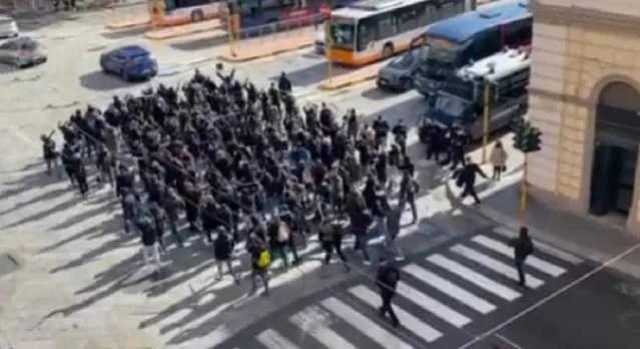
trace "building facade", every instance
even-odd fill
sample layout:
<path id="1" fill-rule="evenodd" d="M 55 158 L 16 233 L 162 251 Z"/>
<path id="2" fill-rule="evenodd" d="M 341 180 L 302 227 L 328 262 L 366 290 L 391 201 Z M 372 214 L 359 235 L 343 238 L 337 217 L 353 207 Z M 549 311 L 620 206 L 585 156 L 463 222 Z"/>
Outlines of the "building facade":
<path id="1" fill-rule="evenodd" d="M 544 201 L 583 215 L 613 215 L 624 218 L 629 231 L 640 236 L 640 172 L 638 168 L 640 135 L 640 2 L 636 0 L 534 0 L 531 5 L 534 13 L 533 63 L 530 90 L 530 120 L 543 131 L 543 150 L 529 156 L 528 178 L 533 194 Z"/>

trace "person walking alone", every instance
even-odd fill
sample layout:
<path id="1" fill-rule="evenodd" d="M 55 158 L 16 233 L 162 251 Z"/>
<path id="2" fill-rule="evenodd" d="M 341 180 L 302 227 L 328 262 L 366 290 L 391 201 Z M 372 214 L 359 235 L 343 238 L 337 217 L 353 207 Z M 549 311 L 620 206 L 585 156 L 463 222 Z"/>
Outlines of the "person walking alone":
<path id="1" fill-rule="evenodd" d="M 393 309 L 391 302 L 396 292 L 397 284 L 400 278 L 400 273 L 396 266 L 391 262 L 386 259 L 382 258 L 377 272 L 376 283 L 380 291 L 380 295 L 383 303 L 379 309 L 379 315 L 384 318 L 388 313 L 393 327 L 397 327 L 400 325 L 397 317 Z"/>
<path id="2" fill-rule="evenodd" d="M 508 156 L 502 145 L 500 141 L 497 141 L 490 155 L 490 161 L 493 167 L 492 179 L 496 181 L 500 180 L 502 174 L 506 169 L 506 163 Z"/>
<path id="3" fill-rule="evenodd" d="M 479 174 L 486 179 L 487 177 L 486 175 L 477 164 L 473 163 L 470 157 L 466 157 L 466 163 L 463 168 L 458 170 L 454 172 L 454 176 L 456 179 L 456 183 L 459 187 L 463 187 L 463 190 L 460 196 L 462 200 L 470 194 L 474 199 L 476 204 L 480 204 L 480 200 L 477 195 L 475 191 L 475 187 L 476 175 Z"/>
<path id="4" fill-rule="evenodd" d="M 527 286 L 526 285 L 526 281 L 525 274 L 523 268 L 525 261 L 528 256 L 534 252 L 534 247 L 533 243 L 531 239 L 528 235 L 528 228 L 524 226 L 520 228 L 519 237 L 512 240 L 510 245 L 514 248 L 514 260 L 516 268 L 518 272 L 519 281 L 518 284 L 523 287 Z"/>

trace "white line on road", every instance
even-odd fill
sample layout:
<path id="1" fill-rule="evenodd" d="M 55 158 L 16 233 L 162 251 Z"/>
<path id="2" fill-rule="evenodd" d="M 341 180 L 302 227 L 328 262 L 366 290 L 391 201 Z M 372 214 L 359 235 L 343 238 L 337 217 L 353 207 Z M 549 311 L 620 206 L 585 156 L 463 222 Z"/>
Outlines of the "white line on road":
<path id="1" fill-rule="evenodd" d="M 296 325 L 304 332 L 310 335 L 328 348 L 358 349 L 328 326 L 331 320 L 329 314 L 321 309 L 317 306 L 310 306 L 292 316 L 289 320 Z"/>
<path id="2" fill-rule="evenodd" d="M 439 290 L 446 295 L 475 310 L 483 314 L 489 313 L 496 309 L 494 305 L 487 301 L 475 295 L 428 270 L 419 267 L 415 264 L 411 264 L 404 267 L 403 270 L 429 285 Z"/>
<path id="3" fill-rule="evenodd" d="M 486 255 L 465 246 L 459 244 L 451 247 L 452 251 L 468 259 L 486 267 L 515 281 L 518 281 L 518 276 L 515 268 Z M 537 288 L 543 285 L 543 281 L 528 274 L 525 273 L 527 285 L 533 288 Z"/>
<path id="4" fill-rule="evenodd" d="M 526 258 L 525 264 L 554 277 L 557 277 L 567 272 L 565 269 L 543 260 L 533 255 Z M 508 257 L 513 257 L 513 248 L 499 241 L 495 240 L 483 235 L 478 235 L 471 240 L 485 247 Z"/>
<path id="5" fill-rule="evenodd" d="M 341 318 L 349 324 L 359 330 L 364 335 L 375 341 L 384 348 L 393 349 L 410 349 L 414 348 L 393 334 L 387 331 L 368 318 L 356 311 L 346 304 L 336 298 L 332 297 L 322 301 L 322 305 L 331 311 L 335 315 Z M 333 348 L 343 348 L 341 347 L 330 347 Z"/>
<path id="6" fill-rule="evenodd" d="M 639 249 L 640 249 L 640 243 L 639 243 L 613 257 L 584 275 L 544 298 L 509 319 L 489 330 L 477 336 L 473 339 L 457 348 L 460 349 L 465 349 L 470 347 L 476 343 L 504 328 L 550 301 L 565 293 L 567 291 L 580 284 L 599 272 L 605 269 Z"/>
<path id="7" fill-rule="evenodd" d="M 523 349 L 523 348 L 511 340 L 497 333 L 493 335 L 498 338 L 508 344 L 515 349 Z"/>
<path id="8" fill-rule="evenodd" d="M 455 274 L 479 287 L 504 299 L 510 301 L 518 298 L 522 295 L 514 290 L 499 283 L 494 281 L 487 277 L 455 261 L 438 254 L 435 254 L 425 258 L 430 262 L 450 272 Z"/>
<path id="9" fill-rule="evenodd" d="M 433 314 L 448 323 L 458 328 L 460 328 L 471 322 L 469 318 L 459 313 L 438 301 L 420 292 L 403 282 L 399 282 L 397 292 L 401 295 L 405 297 L 425 310 Z"/>
<path id="10" fill-rule="evenodd" d="M 265 346 L 270 349 L 298 349 L 299 347 L 283 336 L 274 330 L 268 329 L 258 335 L 257 338 L 258 341 Z"/>
<path id="11" fill-rule="evenodd" d="M 429 343 L 433 342 L 442 336 L 442 333 L 425 323 L 402 308 L 394 304 L 393 308 L 399 319 L 402 326 L 406 328 L 422 339 Z M 350 288 L 349 292 L 370 306 L 377 310 L 379 299 L 378 295 L 364 286 L 360 285 Z"/>

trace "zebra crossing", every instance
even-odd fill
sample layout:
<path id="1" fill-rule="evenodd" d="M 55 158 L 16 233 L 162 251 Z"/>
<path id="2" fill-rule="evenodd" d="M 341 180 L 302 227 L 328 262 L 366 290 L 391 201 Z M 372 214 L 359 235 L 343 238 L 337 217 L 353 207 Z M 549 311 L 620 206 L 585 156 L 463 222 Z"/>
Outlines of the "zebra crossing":
<path id="1" fill-rule="evenodd" d="M 547 288 L 557 287 L 557 280 L 570 274 L 584 262 L 578 257 L 545 245 L 526 260 L 527 290 L 516 286 L 517 272 L 513 264 L 513 251 L 507 242 L 512 234 L 496 230 L 469 237 L 462 241 L 453 242 L 444 249 L 415 258 L 404 265 L 400 265 L 401 277 L 394 300 L 394 309 L 401 323 L 401 329 L 395 329 L 377 314 L 381 302 L 375 283 L 370 280 L 360 280 L 317 297 L 301 306 L 282 312 L 277 319 L 255 328 L 253 336 L 244 335 L 236 341 L 234 348 L 294 349 L 299 348 L 412 348 L 435 347 L 447 348 L 453 346 L 448 338 L 461 337 L 461 332 L 470 333 L 473 326 L 482 324 L 493 315 L 505 316 L 499 312 L 511 304 L 536 298 Z"/>

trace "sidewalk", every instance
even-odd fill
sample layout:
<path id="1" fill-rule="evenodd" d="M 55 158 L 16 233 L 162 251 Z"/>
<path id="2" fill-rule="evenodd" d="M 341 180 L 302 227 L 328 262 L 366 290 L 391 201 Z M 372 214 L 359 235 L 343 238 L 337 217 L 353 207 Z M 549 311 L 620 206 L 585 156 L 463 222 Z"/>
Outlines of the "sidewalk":
<path id="1" fill-rule="evenodd" d="M 627 250 L 640 242 L 640 239 L 635 238 L 621 227 L 609 224 L 605 225 L 598 219 L 594 217 L 583 217 L 557 210 L 541 203 L 530 197 L 526 218 L 527 225 L 533 238 L 541 240 L 570 252 L 592 260 L 599 263 L 603 263 Z M 478 208 L 481 214 L 508 228 L 513 232 L 514 236 L 520 225 L 518 219 L 519 181 L 508 185 L 483 199 L 483 203 Z M 640 278 L 640 254 L 634 253 L 610 266 L 621 272 Z"/>
<path id="2" fill-rule="evenodd" d="M 220 59 L 228 62 L 243 62 L 299 49 L 310 46 L 314 43 L 316 35 L 316 29 L 312 26 L 287 32 L 277 33 L 252 39 L 245 39 L 234 42 L 228 51 L 219 56 Z"/>

